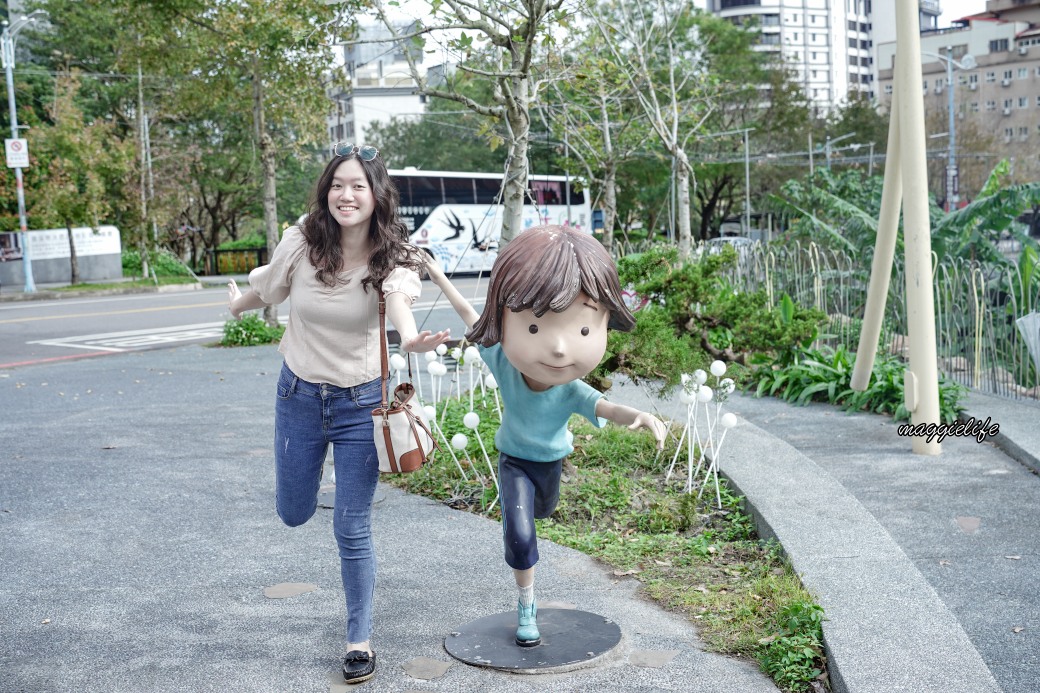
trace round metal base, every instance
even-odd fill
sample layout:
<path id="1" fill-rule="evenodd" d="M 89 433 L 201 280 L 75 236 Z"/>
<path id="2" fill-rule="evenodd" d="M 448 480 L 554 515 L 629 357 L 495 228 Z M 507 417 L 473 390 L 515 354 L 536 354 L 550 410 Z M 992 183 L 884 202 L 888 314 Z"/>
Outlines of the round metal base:
<path id="1" fill-rule="evenodd" d="M 605 617 L 581 610 L 548 608 L 537 612 L 537 620 L 542 643 L 534 647 L 521 647 L 516 644 L 517 612 L 512 611 L 491 615 L 465 624 L 445 639 L 445 649 L 453 657 L 467 664 L 523 673 L 546 673 L 573 669 L 588 665 L 602 657 L 619 644 L 621 637 L 620 627 Z"/>

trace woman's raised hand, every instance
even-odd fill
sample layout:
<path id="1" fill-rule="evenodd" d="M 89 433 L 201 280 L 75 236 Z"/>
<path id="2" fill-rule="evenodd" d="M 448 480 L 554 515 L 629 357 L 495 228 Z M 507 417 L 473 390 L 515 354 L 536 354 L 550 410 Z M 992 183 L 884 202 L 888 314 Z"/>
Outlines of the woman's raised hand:
<path id="1" fill-rule="evenodd" d="M 236 300 L 242 298 L 242 293 L 235 280 L 231 278 L 228 283 L 228 306 L 232 316 L 236 319 L 241 319 L 241 311 L 236 312 L 234 305 Z"/>
<path id="2" fill-rule="evenodd" d="M 418 353 L 432 351 L 439 345 L 446 342 L 451 338 L 450 329 L 446 329 L 436 333 L 426 330 L 419 332 L 415 337 L 402 341 L 401 348 L 404 351 Z"/>

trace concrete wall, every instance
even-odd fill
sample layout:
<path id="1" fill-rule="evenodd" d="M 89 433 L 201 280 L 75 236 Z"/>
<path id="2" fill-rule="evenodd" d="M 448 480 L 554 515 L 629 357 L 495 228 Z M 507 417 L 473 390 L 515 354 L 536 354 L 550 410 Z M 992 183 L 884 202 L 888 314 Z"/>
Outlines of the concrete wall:
<path id="1" fill-rule="evenodd" d="M 121 243 L 119 230 L 111 226 L 100 226 L 96 232 L 89 228 L 73 228 L 76 245 L 80 280 L 94 282 L 115 280 L 122 278 Z M 67 231 L 63 229 L 31 230 L 27 234 L 33 280 L 36 284 L 59 283 L 68 283 L 71 279 L 70 257 Z M 0 287 L 24 286 L 25 282 L 23 259 L 10 259 L 0 263 Z M 6 236 L 7 241 L 18 237 Z M 13 248 L 16 243 L 9 243 Z"/>

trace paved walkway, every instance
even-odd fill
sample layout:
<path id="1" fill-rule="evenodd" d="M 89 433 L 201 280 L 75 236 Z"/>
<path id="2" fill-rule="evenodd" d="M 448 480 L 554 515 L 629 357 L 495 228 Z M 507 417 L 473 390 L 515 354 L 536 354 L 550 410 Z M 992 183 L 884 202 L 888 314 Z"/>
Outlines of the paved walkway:
<path id="1" fill-rule="evenodd" d="M 73 687 L 85 691 L 337 691 L 342 615 L 338 568 L 327 510 L 302 528 L 286 529 L 273 514 L 270 445 L 273 383 L 281 360 L 272 347 L 226 350 L 195 346 L 127 354 L 0 372 L 0 549 L 6 578 L 0 586 L 0 691 L 50 691 Z M 887 418 L 739 397 L 727 407 L 743 418 L 727 439 L 722 470 L 748 499 L 763 535 L 776 535 L 827 612 L 825 632 L 835 690 L 968 692 L 1040 690 L 1040 602 L 1035 593 L 1040 537 L 1040 478 L 989 442 L 949 438 L 940 457 L 915 456 Z M 539 594 L 609 617 L 622 626 L 623 643 L 609 658 L 588 669 L 550 675 L 520 676 L 461 665 L 443 652 L 442 639 L 459 624 L 509 608 L 513 599 L 496 523 L 382 486 L 375 514 L 380 573 L 375 613 L 380 673 L 365 691 L 775 691 L 753 664 L 703 652 L 692 625 L 643 599 L 634 580 L 616 578 L 603 565 L 571 550 L 549 545 L 539 575 Z M 1039 407 L 976 396 L 970 413 L 993 418 L 1020 458 L 1037 463 Z M 282 599 L 265 598 L 263 589 L 283 583 L 313 584 L 317 590 Z M 612 399 L 649 407 L 641 387 L 618 383 Z M 683 406 L 672 397 L 654 404 L 673 417 L 682 415 Z"/>

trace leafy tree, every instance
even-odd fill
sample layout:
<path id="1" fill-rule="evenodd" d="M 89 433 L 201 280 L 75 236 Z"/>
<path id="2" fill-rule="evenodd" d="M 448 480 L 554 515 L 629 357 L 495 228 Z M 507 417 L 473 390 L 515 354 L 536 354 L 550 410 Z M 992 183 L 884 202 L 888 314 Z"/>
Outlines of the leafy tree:
<path id="1" fill-rule="evenodd" d="M 641 111 L 626 104 L 626 84 L 615 68 L 608 51 L 603 50 L 596 34 L 586 34 L 581 43 L 563 59 L 572 65 L 573 79 L 554 83 L 552 92 L 556 102 L 551 113 L 554 136 L 568 143 L 563 156 L 573 158 L 584 172 L 588 183 L 598 192 L 597 199 L 604 209 L 602 241 L 608 251 L 612 250 L 618 203 L 618 177 L 620 164 L 632 158 L 640 147 L 644 146 L 648 133 L 640 119 Z"/>
<path id="2" fill-rule="evenodd" d="M 76 104 L 75 97 L 79 87 L 75 75 L 58 79 L 55 99 L 49 115 L 54 124 L 40 128 L 34 139 L 34 145 L 48 164 L 41 173 L 44 180 L 34 200 L 34 214 L 46 224 L 65 227 L 67 231 L 70 250 L 70 280 L 72 284 L 79 283 L 78 261 L 73 235 L 73 227 L 86 225 L 96 228 L 113 209 L 109 199 L 120 194 L 134 163 L 132 147 L 118 138 L 112 123 L 103 121 L 88 122 Z"/>
<path id="3" fill-rule="evenodd" d="M 694 193 L 694 219 L 699 221 L 697 237 L 703 240 L 716 236 L 723 220 L 744 209 L 747 200 L 753 196 L 762 198 L 790 176 L 790 167 L 776 168 L 772 177 L 756 169 L 753 173 L 755 184 L 750 192 L 745 190 L 745 157 L 750 159 L 755 151 L 783 152 L 803 148 L 802 135 L 810 124 L 810 108 L 802 90 L 794 81 L 791 73 L 769 53 L 756 50 L 761 37 L 757 23 L 738 25 L 711 15 L 697 15 L 696 24 L 703 52 L 703 68 L 717 80 L 716 105 L 702 127 L 708 134 L 698 137 L 693 160 L 697 184 Z M 744 149 L 743 129 L 748 129 L 748 152 Z M 715 133 L 730 133 L 718 137 Z"/>
<path id="4" fill-rule="evenodd" d="M 701 33 L 697 10 L 686 0 L 657 0 L 652 6 L 607 0 L 592 7 L 591 16 L 599 39 L 610 54 L 613 65 L 631 96 L 640 107 L 650 129 L 673 161 L 677 189 L 676 202 L 679 252 L 685 258 L 691 251 L 690 200 L 691 178 L 695 175 L 689 154 L 690 138 L 703 130 L 703 125 L 717 105 L 717 80 L 705 68 L 702 41 L 709 37 Z"/>
<path id="5" fill-rule="evenodd" d="M 933 248 L 940 258 L 957 257 L 975 259 L 998 263 L 1006 262 L 1003 256 L 998 250 L 997 242 L 1006 234 L 1022 243 L 1026 247 L 1037 249 L 1037 241 L 1027 236 L 1025 227 L 1015 220 L 1025 211 L 1040 205 L 1040 182 L 1012 185 L 1005 185 L 1010 175 L 1010 163 L 1003 159 L 992 172 L 976 199 L 965 207 L 943 216 L 933 227 Z"/>
<path id="6" fill-rule="evenodd" d="M 783 185 L 780 194 L 770 198 L 770 207 L 780 214 L 787 229 L 786 236 L 789 240 L 811 241 L 827 248 L 840 250 L 865 258 L 871 257 L 876 239 L 883 181 L 880 176 L 868 177 L 864 171 L 857 169 L 834 170 L 820 168 L 802 180 L 792 179 Z M 896 243 L 902 243 L 901 234 Z M 937 207 L 932 213 L 939 214 Z"/>
<path id="7" fill-rule="evenodd" d="M 479 133 L 488 135 L 493 146 L 506 144 L 502 243 L 510 241 L 522 229 L 522 211 L 527 189 L 529 147 L 532 121 L 531 111 L 545 83 L 561 76 L 539 71 L 539 57 L 554 41 L 552 30 L 569 22 L 570 14 L 562 8 L 564 0 L 489 0 L 475 4 L 458 0 L 429 0 L 410 29 L 403 33 L 391 16 L 389 7 L 398 5 L 396 1 L 373 0 L 370 6 L 394 39 L 423 47 L 429 39 L 440 34 L 451 36 L 445 45 L 459 74 L 484 80 L 493 88 L 488 99 L 477 100 L 457 88 L 451 79 L 442 87 L 434 85 L 420 69 L 415 52 L 405 51 L 413 79 L 421 93 L 459 103 L 486 119 Z M 492 131 L 498 122 L 506 129 L 503 137 Z"/>
<path id="8" fill-rule="evenodd" d="M 291 149 L 319 141 L 324 132 L 324 115 L 329 107 L 323 86 L 316 76 L 327 72 L 333 60 L 329 49 L 336 10 L 322 0 L 302 0 L 291 3 L 270 3 L 263 0 L 242 0 L 232 3 L 214 3 L 197 0 L 149 0 L 156 15 L 166 20 L 167 28 L 161 39 L 164 47 L 176 42 L 191 49 L 184 56 L 196 81 L 183 84 L 177 95 L 181 112 L 192 110 L 210 111 L 218 103 L 228 118 L 214 122 L 214 132 L 236 121 L 251 124 L 250 142 L 260 165 L 264 225 L 270 257 L 279 239 L 277 207 L 277 165 L 279 148 Z M 277 310 L 272 306 L 264 312 L 269 325 L 277 323 Z"/>
<path id="9" fill-rule="evenodd" d="M 432 97 L 427 103 L 427 111 L 422 117 L 392 117 L 389 121 L 374 123 L 370 128 L 368 138 L 370 143 L 378 147 L 389 167 L 398 168 L 409 166 L 427 170 L 502 172 L 505 159 L 504 153 L 489 147 L 487 139 L 476 134 L 482 125 L 480 117 L 472 112 L 460 113 L 455 102 Z"/>

